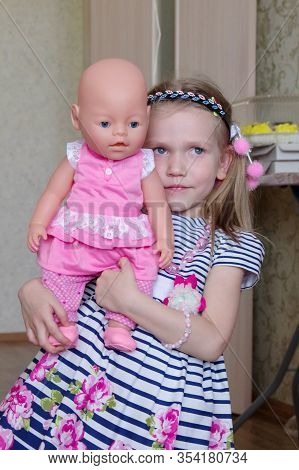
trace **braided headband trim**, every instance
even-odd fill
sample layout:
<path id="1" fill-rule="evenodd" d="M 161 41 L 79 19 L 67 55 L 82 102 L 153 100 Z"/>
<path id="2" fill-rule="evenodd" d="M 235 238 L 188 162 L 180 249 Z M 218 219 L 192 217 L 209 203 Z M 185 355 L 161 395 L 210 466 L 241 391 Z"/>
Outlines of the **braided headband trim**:
<path id="1" fill-rule="evenodd" d="M 220 103 L 216 102 L 215 97 L 207 97 L 201 94 L 195 94 L 192 92 L 185 92 L 181 90 L 171 91 L 173 90 L 166 90 L 163 92 L 159 91 L 154 94 L 148 95 L 147 105 L 149 105 L 160 101 L 167 100 L 174 100 L 178 99 L 183 100 L 189 100 L 196 103 L 200 104 L 206 107 L 211 111 L 223 119 L 226 124 L 227 124 L 225 117 L 227 113 L 223 109 Z"/>

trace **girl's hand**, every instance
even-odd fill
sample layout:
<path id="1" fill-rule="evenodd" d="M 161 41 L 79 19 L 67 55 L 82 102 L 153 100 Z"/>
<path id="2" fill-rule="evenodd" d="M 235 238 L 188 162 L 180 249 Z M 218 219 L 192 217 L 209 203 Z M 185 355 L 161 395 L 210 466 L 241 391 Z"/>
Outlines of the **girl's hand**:
<path id="1" fill-rule="evenodd" d="M 159 263 L 159 268 L 163 269 L 167 267 L 171 262 L 173 257 L 173 253 L 174 251 L 173 246 L 168 239 L 162 239 L 157 241 L 154 247 L 153 253 L 156 254 L 160 254 Z"/>
<path id="2" fill-rule="evenodd" d="M 126 314 L 130 307 L 129 307 L 131 303 L 140 293 L 136 284 L 134 272 L 128 259 L 126 258 L 121 258 L 118 264 L 120 271 L 112 270 L 105 270 L 97 280 L 97 284 L 95 292 L 97 303 L 103 307 L 110 310 L 121 313 Z"/>
<path id="3" fill-rule="evenodd" d="M 33 252 L 37 252 L 39 248 L 40 242 L 40 238 L 43 238 L 45 241 L 47 238 L 47 232 L 45 227 L 41 224 L 38 224 L 34 223 L 29 225 L 28 231 L 27 244 L 28 248 Z"/>
<path id="4" fill-rule="evenodd" d="M 51 353 L 58 353 L 66 349 L 70 346 L 70 342 L 60 331 L 58 326 L 54 320 L 53 314 L 55 314 L 61 324 L 65 326 L 70 325 L 66 313 L 54 295 L 48 289 L 44 287 L 39 279 L 33 279 L 25 284 L 21 287 L 18 294 L 22 309 L 22 313 L 27 331 L 27 337 L 31 343 L 42 346 L 45 350 Z M 59 346 L 52 346 L 49 342 L 50 335 L 56 338 L 61 345 Z"/>

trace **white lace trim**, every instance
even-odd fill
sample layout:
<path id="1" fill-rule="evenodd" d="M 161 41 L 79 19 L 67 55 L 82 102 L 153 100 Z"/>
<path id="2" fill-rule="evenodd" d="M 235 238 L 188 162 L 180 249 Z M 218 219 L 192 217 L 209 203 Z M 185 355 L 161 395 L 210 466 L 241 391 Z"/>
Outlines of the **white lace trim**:
<path id="1" fill-rule="evenodd" d="M 75 169 L 77 165 L 80 158 L 80 152 L 84 141 L 82 140 L 78 140 L 76 141 L 67 143 L 67 157 L 69 162 L 71 166 Z"/>
<path id="2" fill-rule="evenodd" d="M 154 158 L 154 154 L 152 150 L 150 149 L 142 149 L 143 155 L 143 160 L 142 175 L 141 177 L 142 179 L 146 177 L 152 172 L 155 167 Z"/>
<path id="3" fill-rule="evenodd" d="M 80 214 L 70 210 L 64 205 L 59 211 L 56 217 L 51 223 L 51 227 L 60 226 L 66 234 L 72 234 L 72 232 L 79 230 L 84 230 L 101 236 L 106 239 L 125 238 L 128 234 L 130 239 L 137 240 L 151 235 L 147 228 L 148 224 L 148 219 L 146 215 L 142 214 L 137 217 L 123 217 L 99 215 L 94 215 L 87 213 Z"/>

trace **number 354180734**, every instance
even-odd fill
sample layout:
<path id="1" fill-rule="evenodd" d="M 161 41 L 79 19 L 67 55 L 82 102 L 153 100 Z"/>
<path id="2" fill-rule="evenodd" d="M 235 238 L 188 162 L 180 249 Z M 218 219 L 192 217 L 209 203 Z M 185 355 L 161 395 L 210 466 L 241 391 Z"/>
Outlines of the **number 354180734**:
<path id="1" fill-rule="evenodd" d="M 188 451 L 184 452 L 178 452 L 177 457 L 177 463 L 203 463 L 201 464 L 210 463 L 247 463 L 248 458 L 247 457 L 246 452 L 231 451 L 217 452 L 213 451 L 203 452 L 195 452 Z"/>

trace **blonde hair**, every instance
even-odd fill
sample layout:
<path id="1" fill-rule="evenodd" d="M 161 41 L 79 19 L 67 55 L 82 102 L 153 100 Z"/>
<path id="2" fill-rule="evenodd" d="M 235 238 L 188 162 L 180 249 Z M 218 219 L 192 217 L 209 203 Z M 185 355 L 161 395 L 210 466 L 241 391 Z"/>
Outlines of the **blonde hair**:
<path id="1" fill-rule="evenodd" d="M 217 86 L 209 81 L 200 79 L 182 79 L 170 81 L 165 81 L 153 88 L 149 93 L 152 94 L 169 90 L 180 90 L 186 93 L 191 92 L 195 94 L 202 94 L 208 98 L 214 97 L 217 103 L 220 103 L 225 113 L 225 123 L 221 117 L 217 117 L 219 121 L 216 134 L 219 139 L 219 144 L 221 149 L 230 151 L 233 157 L 227 174 L 224 180 L 216 183 L 212 191 L 202 203 L 202 215 L 211 224 L 212 241 L 214 241 L 215 228 L 219 228 L 235 240 L 238 230 L 252 231 L 252 214 L 250 197 L 250 193 L 246 185 L 246 159 L 236 154 L 230 142 L 229 128 L 232 121 L 232 113 L 231 106 Z M 211 113 L 205 106 L 189 100 L 180 100 L 179 98 L 172 101 L 166 100 L 157 101 L 152 104 L 153 109 L 161 107 L 166 105 L 171 106 L 188 106 L 199 107 Z"/>

